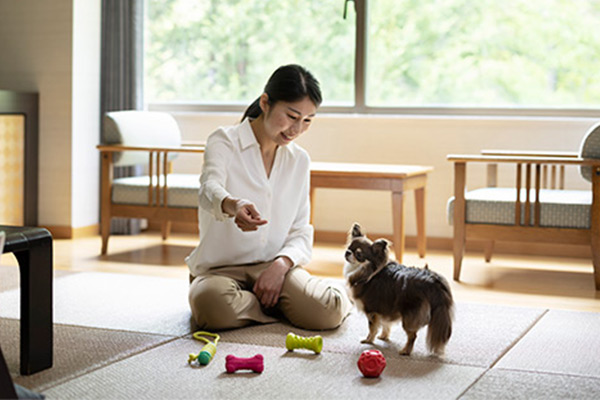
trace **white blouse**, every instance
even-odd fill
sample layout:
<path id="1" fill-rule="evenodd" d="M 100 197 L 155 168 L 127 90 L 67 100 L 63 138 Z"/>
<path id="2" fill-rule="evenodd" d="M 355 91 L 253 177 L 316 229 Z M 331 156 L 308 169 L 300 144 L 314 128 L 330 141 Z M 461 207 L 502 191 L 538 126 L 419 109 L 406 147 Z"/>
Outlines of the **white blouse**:
<path id="1" fill-rule="evenodd" d="M 288 256 L 295 265 L 306 265 L 312 257 L 313 227 L 309 224 L 310 208 L 309 194 L 310 186 L 310 158 L 306 151 L 294 143 L 278 147 L 270 176 L 266 174 L 259 146 L 247 118 L 239 125 L 219 129 L 211 134 L 208 138 L 200 180 L 199 203 L 199 244 L 185 260 L 193 276 L 197 276 L 212 267 L 254 263 L 270 261 L 279 256 Z M 228 196 L 249 200 L 255 205 L 262 218 L 269 222 L 251 232 L 243 232 L 235 225 L 234 220 L 222 212 L 221 203 Z"/>

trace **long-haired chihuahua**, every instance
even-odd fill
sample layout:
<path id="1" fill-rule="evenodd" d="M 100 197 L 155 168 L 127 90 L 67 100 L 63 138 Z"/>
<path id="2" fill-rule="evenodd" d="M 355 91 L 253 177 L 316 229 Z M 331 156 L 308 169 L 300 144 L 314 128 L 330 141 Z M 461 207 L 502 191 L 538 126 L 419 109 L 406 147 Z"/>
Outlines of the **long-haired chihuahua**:
<path id="1" fill-rule="evenodd" d="M 380 327 L 382 328 L 380 339 L 385 340 L 389 338 L 391 325 L 401 320 L 408 339 L 400 355 L 411 355 L 419 329 L 428 325 L 427 340 L 427 347 L 433 354 L 442 355 L 452 332 L 453 308 L 453 299 L 447 279 L 426 267 L 422 268 L 407 267 L 389 259 L 390 242 L 384 239 L 378 239 L 373 242 L 364 235 L 360 225 L 355 222 L 349 234 L 349 241 L 345 256 L 344 275 L 357 308 L 367 315 L 369 327 L 369 334 L 361 343 L 372 343 Z"/>

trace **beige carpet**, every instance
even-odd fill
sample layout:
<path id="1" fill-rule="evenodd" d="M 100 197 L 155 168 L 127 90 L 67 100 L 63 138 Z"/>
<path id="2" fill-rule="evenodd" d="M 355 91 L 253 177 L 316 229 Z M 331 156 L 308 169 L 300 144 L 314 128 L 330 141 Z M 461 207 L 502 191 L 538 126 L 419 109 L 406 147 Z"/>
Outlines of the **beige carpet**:
<path id="1" fill-rule="evenodd" d="M 53 368 L 28 377 L 18 376 L 18 308 L 17 269 L 1 267 L 0 273 L 0 330 L 0 341 L 16 383 L 43 392 L 49 399 L 179 399 L 196 398 L 217 399 L 242 398 L 246 399 L 419 398 L 430 399 L 481 398 L 600 398 L 600 318 L 599 314 L 463 303 L 457 303 L 454 331 L 443 360 L 426 354 L 422 331 L 411 358 L 402 357 L 397 354 L 405 339 L 401 327 L 394 328 L 390 342 L 376 341 L 375 346 L 385 354 L 388 365 L 379 379 L 364 379 L 355 365 L 362 350 L 374 347 L 359 343 L 368 333 L 365 316 L 354 311 L 339 330 L 319 333 L 324 337 L 323 351 L 319 356 L 307 351 L 287 352 L 284 345 L 286 334 L 291 331 L 303 335 L 317 334 L 279 323 L 223 332 L 215 359 L 208 367 L 192 368 L 187 364 L 188 352 L 198 352 L 203 345 L 189 335 L 194 330 L 187 303 L 187 282 L 172 279 L 101 273 L 56 274 L 54 290 L 55 331 L 55 363 Z M 260 353 L 266 358 L 263 374 L 247 373 L 226 374 L 224 366 L 226 354 L 248 357 Z"/>
<path id="2" fill-rule="evenodd" d="M 174 339 L 170 337 L 133 332 L 124 332 L 93 328 L 87 328 L 55 324 L 54 329 L 54 363 L 53 367 L 30 376 L 14 376 L 14 382 L 40 391 L 77 377 L 135 354 L 167 342 Z M 0 323 L 0 337 L 2 348 L 10 370 L 15 372 L 19 370 L 19 320 L 1 318 Z"/>

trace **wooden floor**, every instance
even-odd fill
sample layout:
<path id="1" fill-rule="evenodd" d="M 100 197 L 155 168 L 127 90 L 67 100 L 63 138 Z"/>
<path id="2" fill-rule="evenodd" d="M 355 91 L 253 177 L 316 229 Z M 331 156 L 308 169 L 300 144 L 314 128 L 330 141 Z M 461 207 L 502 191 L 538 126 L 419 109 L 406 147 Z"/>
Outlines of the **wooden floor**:
<path id="1" fill-rule="evenodd" d="M 483 255 L 478 253 L 467 253 L 463 264 L 461 282 L 451 281 L 454 297 L 458 301 L 589 311 L 600 311 L 600 293 L 594 290 L 591 260 L 579 258 L 571 258 L 495 255 L 489 264 L 483 260 Z M 100 256 L 101 237 L 54 241 L 55 269 L 75 271 L 96 271 L 148 275 L 187 279 L 188 272 L 183 259 L 193 250 L 197 240 L 195 235 L 175 234 L 163 243 L 159 234 L 152 232 L 134 236 L 111 236 L 107 256 Z M 313 274 L 341 279 L 344 244 L 316 243 L 313 255 L 313 260 L 306 268 Z M 418 257 L 415 250 L 409 248 L 405 254 L 404 264 L 422 266 L 426 263 L 433 269 L 450 279 L 452 275 L 452 257 L 450 252 L 429 250 L 424 260 Z M 13 255 L 7 254 L 0 258 L 0 265 L 17 265 Z"/>

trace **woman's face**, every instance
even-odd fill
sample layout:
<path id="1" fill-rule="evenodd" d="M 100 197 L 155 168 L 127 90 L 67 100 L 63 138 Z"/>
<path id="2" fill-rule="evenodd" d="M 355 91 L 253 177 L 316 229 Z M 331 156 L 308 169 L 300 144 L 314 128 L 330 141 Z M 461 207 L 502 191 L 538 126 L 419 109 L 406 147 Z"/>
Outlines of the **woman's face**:
<path id="1" fill-rule="evenodd" d="M 308 96 L 298 102 L 291 102 L 279 101 L 271 105 L 267 104 L 268 96 L 264 93 L 261 97 L 261 106 L 264 116 L 264 125 L 266 136 L 278 145 L 283 146 L 287 145 L 297 138 L 309 128 L 312 121 L 315 116 L 317 107 L 313 103 Z"/>

